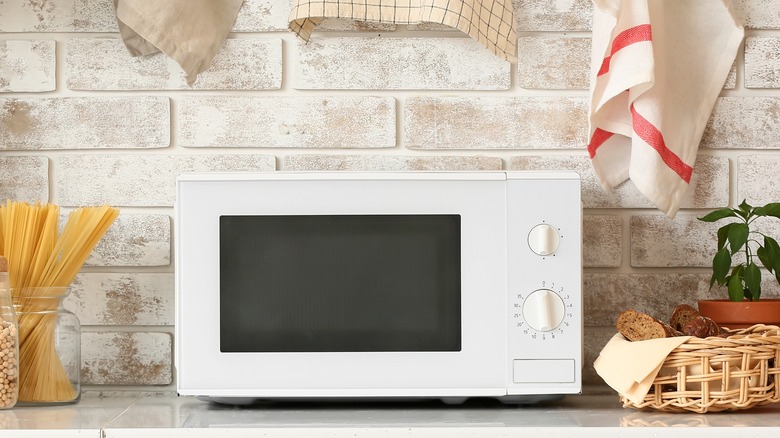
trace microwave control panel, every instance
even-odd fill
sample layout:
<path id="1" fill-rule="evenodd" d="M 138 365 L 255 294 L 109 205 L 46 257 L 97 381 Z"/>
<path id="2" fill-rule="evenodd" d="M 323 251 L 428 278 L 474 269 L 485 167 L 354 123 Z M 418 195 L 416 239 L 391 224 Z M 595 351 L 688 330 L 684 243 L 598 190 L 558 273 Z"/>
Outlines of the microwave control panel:
<path id="1" fill-rule="evenodd" d="M 579 178 L 570 178 L 564 173 L 508 181 L 507 190 L 507 352 L 507 372 L 510 395 L 543 393 L 550 394 L 580 393 L 583 350 L 582 279 L 582 213 Z"/>

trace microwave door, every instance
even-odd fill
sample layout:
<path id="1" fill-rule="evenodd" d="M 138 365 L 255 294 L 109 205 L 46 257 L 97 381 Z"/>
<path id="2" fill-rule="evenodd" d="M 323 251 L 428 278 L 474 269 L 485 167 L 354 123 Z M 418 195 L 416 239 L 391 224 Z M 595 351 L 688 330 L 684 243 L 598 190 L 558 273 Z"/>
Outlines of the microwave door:
<path id="1" fill-rule="evenodd" d="M 456 352 L 461 350 L 461 289 L 460 216 L 455 214 L 443 215 L 378 215 L 224 216 L 220 218 L 220 349 L 226 353 Z"/>

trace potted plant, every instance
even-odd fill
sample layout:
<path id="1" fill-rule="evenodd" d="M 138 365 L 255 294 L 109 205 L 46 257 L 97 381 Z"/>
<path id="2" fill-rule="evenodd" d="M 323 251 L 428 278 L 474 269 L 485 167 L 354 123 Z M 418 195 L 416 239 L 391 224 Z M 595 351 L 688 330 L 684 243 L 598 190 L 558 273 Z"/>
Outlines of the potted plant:
<path id="1" fill-rule="evenodd" d="M 763 206 L 753 207 L 744 200 L 738 207 L 718 209 L 698 219 L 705 222 L 715 222 L 725 219 L 734 219 L 717 230 L 717 251 L 713 258 L 712 267 L 713 271 L 710 283 L 710 289 L 716 284 L 727 287 L 729 300 L 699 300 L 699 311 L 722 325 L 732 328 L 748 327 L 756 323 L 780 325 L 780 299 L 761 299 L 761 282 L 762 272 L 759 263 L 780 282 L 780 247 L 777 240 L 751 227 L 756 219 L 768 217 L 780 218 L 780 203 L 769 203 Z"/>

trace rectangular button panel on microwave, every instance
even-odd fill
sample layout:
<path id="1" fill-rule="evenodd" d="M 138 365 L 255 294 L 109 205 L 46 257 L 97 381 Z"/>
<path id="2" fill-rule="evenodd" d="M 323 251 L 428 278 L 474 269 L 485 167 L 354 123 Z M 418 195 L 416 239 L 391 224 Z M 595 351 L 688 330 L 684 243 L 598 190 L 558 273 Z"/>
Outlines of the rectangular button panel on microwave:
<path id="1" fill-rule="evenodd" d="M 562 360 L 515 360 L 513 364 L 513 381 L 516 383 L 573 383 L 575 380 L 575 360 L 564 359 Z"/>

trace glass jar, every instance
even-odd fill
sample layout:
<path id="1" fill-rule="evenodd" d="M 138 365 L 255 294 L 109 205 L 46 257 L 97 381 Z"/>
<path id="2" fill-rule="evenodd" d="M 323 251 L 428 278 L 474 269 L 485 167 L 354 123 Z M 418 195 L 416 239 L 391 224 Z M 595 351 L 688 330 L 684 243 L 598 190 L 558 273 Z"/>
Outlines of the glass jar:
<path id="1" fill-rule="evenodd" d="M 11 298 L 10 289 L 3 287 L 0 290 L 0 409 L 7 409 L 13 407 L 18 401 L 19 375 L 18 359 L 19 355 L 17 322 Z"/>
<path id="2" fill-rule="evenodd" d="M 69 287 L 34 287 L 32 288 L 12 288 L 11 293 L 18 323 L 19 349 L 19 388 L 18 403 L 28 405 L 73 403 L 80 399 L 80 365 L 81 357 L 80 323 L 77 316 L 63 307 L 63 301 L 70 292 Z"/>

